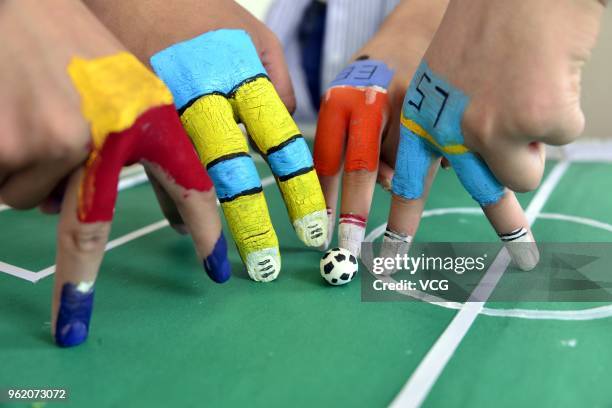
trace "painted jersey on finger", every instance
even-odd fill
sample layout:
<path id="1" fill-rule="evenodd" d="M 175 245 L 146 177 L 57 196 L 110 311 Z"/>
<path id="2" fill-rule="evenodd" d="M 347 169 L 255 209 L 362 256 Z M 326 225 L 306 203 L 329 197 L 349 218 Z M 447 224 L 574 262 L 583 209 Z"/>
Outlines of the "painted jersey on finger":
<path id="1" fill-rule="evenodd" d="M 248 145 L 236 122 L 242 122 L 253 140 L 268 162 L 279 184 L 292 222 L 300 238 L 308 245 L 316 246 L 326 231 L 322 193 L 313 166 L 311 155 L 299 131 L 270 82 L 249 35 L 242 30 L 219 30 L 206 33 L 190 40 L 176 44 L 151 57 L 151 65 L 173 92 L 177 109 L 204 165 L 208 168 L 217 189 L 217 193 L 242 258 L 251 277 L 259 281 L 274 280 L 280 271 L 280 257 L 277 238 L 271 223 L 260 180 L 248 151 Z"/>
<path id="2" fill-rule="evenodd" d="M 124 165 L 145 161 L 158 166 L 178 185 L 186 191 L 210 191 L 212 183 L 206 172 L 200 166 L 197 157 L 174 109 L 172 95 L 160 80 L 148 70 L 131 54 L 123 52 L 115 55 L 89 60 L 74 57 L 66 69 L 81 99 L 82 114 L 90 124 L 91 139 L 90 152 L 79 187 L 76 218 L 81 224 L 100 223 L 109 223 L 113 217 L 120 171 Z M 88 335 L 93 304 L 94 282 L 68 282 L 63 285 L 54 332 L 57 344 L 66 347 L 75 346 L 85 341 Z M 224 237 L 221 233 L 214 249 L 203 260 L 203 266 L 215 281 L 227 280 L 231 274 Z"/>
<path id="3" fill-rule="evenodd" d="M 481 206 L 487 206 L 498 202 L 504 194 L 504 188 L 497 180 L 482 159 L 465 146 L 461 127 L 463 115 L 470 99 L 461 91 L 433 72 L 424 60 L 422 61 L 412 80 L 405 98 L 401 119 L 401 135 L 396 164 L 396 170 L 392 185 L 392 192 L 407 199 L 416 199 L 422 196 L 427 173 L 432 157 L 444 156 L 450 163 L 464 187 Z"/>
<path id="4" fill-rule="evenodd" d="M 388 107 L 388 98 L 387 89 L 394 73 L 383 61 L 371 60 L 364 56 L 346 67 L 331 84 L 322 101 L 315 142 L 314 157 L 315 167 L 320 177 L 337 177 L 344 161 L 344 172 L 349 173 L 359 171 L 374 172 L 378 170 L 380 152 L 381 134 L 385 125 Z M 349 249 L 355 256 L 359 256 L 361 244 L 365 235 L 368 214 L 347 213 L 340 215 L 338 237 L 340 246 Z M 329 245 L 333 231 L 336 203 L 327 203 L 328 235 L 325 246 Z"/>

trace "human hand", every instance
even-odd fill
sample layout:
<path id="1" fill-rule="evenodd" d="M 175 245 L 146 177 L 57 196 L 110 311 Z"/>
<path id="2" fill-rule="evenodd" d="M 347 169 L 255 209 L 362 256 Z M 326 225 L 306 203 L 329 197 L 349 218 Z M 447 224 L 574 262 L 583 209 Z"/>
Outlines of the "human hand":
<path id="1" fill-rule="evenodd" d="M 227 248 L 216 207 L 215 193 L 208 175 L 204 172 L 174 108 L 169 90 L 130 53 L 120 52 L 109 56 L 91 59 L 73 58 L 68 67 L 68 72 L 82 99 L 82 113 L 91 125 L 91 152 L 84 166 L 76 171 L 69 179 L 62 207 L 59 225 L 52 327 L 58 344 L 66 347 L 80 344 L 87 338 L 94 291 L 94 285 L 107 242 L 114 210 L 120 171 L 124 165 L 140 162 L 173 200 L 194 241 L 198 256 L 211 279 L 220 283 L 230 278 L 230 265 L 227 258 Z"/>
<path id="2" fill-rule="evenodd" d="M 203 33 L 223 29 L 241 29 L 249 34 L 267 74 L 284 104 L 290 112 L 294 112 L 296 104 L 290 77 L 284 58 L 283 48 L 276 36 L 259 20 L 233 0 L 175 0 L 171 2 L 163 0 L 134 1 L 112 0 L 83 0 L 98 17 L 119 39 L 124 45 L 142 61 L 147 63 L 152 55 L 172 45 L 195 37 Z"/>
<path id="3" fill-rule="evenodd" d="M 535 2 L 525 1 L 453 0 L 424 58 L 431 70 L 469 97 L 469 103 L 460 122 L 466 146 L 479 155 L 502 184 L 515 191 L 533 190 L 540 182 L 544 167 L 544 144 L 562 145 L 575 140 L 584 128 L 584 117 L 580 105 L 580 87 L 582 68 L 587 61 L 595 44 L 604 7 L 598 0 L 562 1 L 547 0 Z"/>
<path id="4" fill-rule="evenodd" d="M 91 57 L 99 53 L 113 53 L 121 46 L 102 26 L 96 30 L 96 21 L 82 4 L 64 0 L 55 5 L 40 3 L 34 0 L 19 1 L 8 1 L 0 3 L 0 35 L 3 39 L 0 56 L 3 62 L 0 71 L 0 125 L 2 132 L 0 139 L 0 200 L 15 208 L 30 209 L 42 203 L 66 175 L 86 159 L 89 152 L 90 137 L 86 120 L 82 117 L 79 106 L 79 96 L 65 71 L 72 55 Z M 75 16 L 74 25 L 66 26 L 57 26 L 54 21 Z"/>
<path id="5" fill-rule="evenodd" d="M 219 199 L 241 256 L 252 279 L 259 281 L 271 281 L 277 277 L 281 266 L 277 238 L 271 222 L 257 171 L 248 151 L 247 142 L 236 121 L 243 123 L 256 148 L 270 165 L 286 204 L 291 221 L 298 236 L 308 246 L 320 246 L 326 235 L 325 205 L 308 146 L 268 78 L 248 34 L 241 30 L 216 30 L 174 45 L 152 56 L 151 64 L 156 72 L 174 93 L 176 106 L 181 114 L 181 119 L 199 154 L 201 162 L 208 170 L 216 186 Z"/>
<path id="6" fill-rule="evenodd" d="M 4 201 L 13 206 L 30 207 L 42 202 L 62 179 L 69 175 L 58 228 L 54 295 L 52 310 L 52 333 L 58 345 L 67 347 L 79 344 L 88 336 L 95 281 L 107 241 L 116 198 L 119 173 L 124 164 L 141 161 L 175 200 L 177 208 L 193 237 L 197 252 L 211 278 L 219 282 L 229 279 L 230 269 L 211 181 L 202 169 L 172 104 L 172 96 L 165 86 L 133 56 L 125 52 L 120 44 L 89 12 L 79 1 L 58 1 L 48 5 L 28 0 L 3 3 L 0 9 L 0 32 L 7 40 L 0 53 L 6 53 L 0 79 L 4 92 L 0 97 L 7 134 L 0 143 L 0 153 L 15 161 L 0 161 L 6 180 L 0 191 Z M 51 22 L 69 18 L 71 25 L 58 25 Z"/>
<path id="7" fill-rule="evenodd" d="M 402 104 L 408 84 L 434 33 L 446 6 L 448 0 L 424 1 L 417 0 L 400 4 L 384 23 L 378 32 L 359 52 L 355 61 L 339 74 L 322 99 L 314 151 L 315 164 L 327 203 L 328 221 L 328 237 L 324 247 L 328 247 L 333 234 L 341 173 L 343 177 L 343 185 L 339 230 L 339 246 L 350 250 L 354 255 L 359 256 L 376 180 L 386 189 L 390 189 L 399 137 L 399 127 Z M 344 173 L 340 168 L 344 160 Z"/>
<path id="8" fill-rule="evenodd" d="M 87 0 L 88 5 L 125 44 L 144 60 L 151 58 L 151 64 L 173 93 L 185 127 L 192 138 L 203 164 L 208 167 L 218 192 L 222 207 L 242 258 L 252 279 L 259 281 L 271 281 L 277 277 L 281 266 L 277 237 L 272 226 L 258 176 L 248 152 L 248 145 L 235 121 L 243 121 L 255 146 L 269 162 L 278 181 L 294 227 L 301 240 L 310 246 L 319 246 L 326 235 L 326 221 L 324 200 L 314 171 L 308 171 L 313 166 L 310 152 L 287 110 L 294 110 L 295 102 L 280 43 L 268 29 L 234 1 L 207 0 L 203 1 L 186 0 L 171 3 L 155 0 L 148 3 L 92 0 Z M 139 16 L 136 23 L 133 16 Z"/>
<path id="9" fill-rule="evenodd" d="M 457 0 L 451 2 L 443 21 L 416 74 L 406 95 L 401 122 L 402 132 L 393 187 L 394 196 L 385 241 L 402 243 L 406 246 L 417 229 L 425 197 L 424 178 L 437 169 L 437 159 L 443 156 L 452 164 L 464 186 L 481 206 L 500 237 L 507 244 L 510 254 L 519 268 L 529 270 L 537 264 L 539 256 L 525 216 L 512 192 L 504 189 L 504 185 L 518 191 L 534 189 L 540 181 L 544 166 L 544 153 L 542 143 L 563 144 L 573 140 L 581 131 L 584 120 L 579 103 L 580 70 L 595 42 L 603 6 L 596 1 L 572 2 L 468 2 Z"/>

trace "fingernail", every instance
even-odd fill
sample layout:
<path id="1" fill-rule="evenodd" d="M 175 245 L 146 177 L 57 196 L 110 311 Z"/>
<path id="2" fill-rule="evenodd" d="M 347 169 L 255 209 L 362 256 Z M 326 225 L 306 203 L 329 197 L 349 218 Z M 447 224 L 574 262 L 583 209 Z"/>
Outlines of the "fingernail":
<path id="1" fill-rule="evenodd" d="M 85 284 L 75 285 L 67 282 L 62 289 L 59 309 L 57 319 L 55 334 L 56 343 L 61 347 L 71 347 L 76 346 L 82 343 L 87 339 L 90 320 L 92 312 L 94 292 L 93 284 Z"/>
<path id="2" fill-rule="evenodd" d="M 216 283 L 225 283 L 231 276 L 231 266 L 227 256 L 227 244 L 222 232 L 212 252 L 203 262 L 204 267 L 209 277 Z"/>

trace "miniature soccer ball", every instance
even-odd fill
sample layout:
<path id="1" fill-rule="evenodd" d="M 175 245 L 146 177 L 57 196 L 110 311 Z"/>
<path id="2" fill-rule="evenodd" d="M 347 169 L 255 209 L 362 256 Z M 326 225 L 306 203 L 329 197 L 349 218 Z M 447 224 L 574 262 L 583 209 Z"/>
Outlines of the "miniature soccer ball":
<path id="1" fill-rule="evenodd" d="M 358 269 L 358 263 L 356 258 L 349 250 L 341 248 L 333 248 L 325 253 L 320 262 L 320 272 L 322 276 L 329 284 L 337 286 L 345 284 L 353 280 L 357 273 Z"/>

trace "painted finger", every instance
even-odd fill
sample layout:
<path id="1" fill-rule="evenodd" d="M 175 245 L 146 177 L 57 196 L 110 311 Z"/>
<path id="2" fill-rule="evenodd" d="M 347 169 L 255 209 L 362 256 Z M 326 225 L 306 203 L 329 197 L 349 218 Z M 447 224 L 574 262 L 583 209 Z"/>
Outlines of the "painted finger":
<path id="1" fill-rule="evenodd" d="M 182 235 L 187 235 L 189 232 L 174 201 L 166 190 L 157 179 L 149 167 L 150 166 L 145 166 L 145 171 L 155 193 L 162 212 L 172 228 L 178 233 Z"/>
<path id="2" fill-rule="evenodd" d="M 264 156 L 276 178 L 288 211 L 290 219 L 299 238 L 308 246 L 319 247 L 323 245 L 327 236 L 327 226 L 328 220 L 324 197 L 315 171 L 311 154 L 306 142 L 268 79 L 263 77 L 242 85 L 237 91 L 233 100 L 240 119 L 245 125 L 248 132 Z"/>
<path id="3" fill-rule="evenodd" d="M 88 334 L 93 302 L 94 284 L 107 242 L 114 210 L 120 173 L 127 156 L 124 148 L 128 137 L 121 132 L 111 134 L 100 147 L 92 152 L 83 170 L 77 171 L 69 180 L 62 205 L 60 223 L 58 229 L 54 299 L 52 317 L 52 328 L 57 344 L 63 347 L 75 346 L 85 341 Z"/>
<path id="4" fill-rule="evenodd" d="M 314 164 L 322 189 L 326 204 L 328 223 L 327 238 L 321 249 L 324 250 L 328 248 L 331 242 L 335 224 L 336 212 L 339 190 L 341 171 L 350 116 L 350 101 L 346 101 L 344 89 L 339 88 L 331 88 L 326 92 L 321 104 L 315 137 L 314 148 Z"/>
<path id="5" fill-rule="evenodd" d="M 483 211 L 496 231 L 500 239 L 508 251 L 515 265 L 522 270 L 527 271 L 531 270 L 536 267 L 539 261 L 539 251 L 527 219 L 523 210 L 514 193 L 510 190 L 506 190 L 504 195 L 497 203 L 483 207 Z"/>
<path id="6" fill-rule="evenodd" d="M 78 170 L 70 179 L 63 204 L 58 229 L 55 279 L 52 313 L 52 333 L 57 344 L 62 347 L 70 347 L 78 345 L 85 341 L 88 335 L 93 305 L 94 285 L 103 256 L 110 229 L 110 221 L 102 220 L 87 222 L 83 220 L 90 218 L 86 208 L 88 200 L 81 201 L 80 197 L 91 193 L 86 184 L 92 177 L 86 175 L 86 170 Z"/>
<path id="7" fill-rule="evenodd" d="M 221 223 L 217 209 L 216 198 L 211 179 L 201 165 L 191 142 L 185 132 L 174 108 L 169 105 L 156 108 L 146 113 L 144 119 L 149 120 L 152 126 L 143 131 L 142 142 L 135 151 L 149 173 L 166 195 L 165 200 L 170 199 L 172 206 L 169 210 L 173 211 L 173 218 L 185 221 L 184 227 L 191 234 L 198 256 L 210 278 L 217 283 L 223 283 L 231 277 L 231 267 L 227 257 L 227 245 L 221 229 Z M 145 117 L 150 114 L 150 118 Z"/>
<path id="8" fill-rule="evenodd" d="M 349 249 L 356 257 L 360 256 L 361 245 L 365 236 L 367 222 L 378 172 L 382 131 L 385 125 L 387 104 L 387 93 L 375 86 L 371 86 L 362 90 L 358 90 L 358 103 L 352 110 L 344 169 L 341 210 L 338 231 L 339 246 Z M 369 61 L 358 61 L 363 64 Z"/>
<path id="9" fill-rule="evenodd" d="M 331 98 L 341 99 L 348 112 L 347 116 L 349 132 L 344 165 L 343 187 L 340 219 L 338 232 L 339 246 L 349 249 L 357 258 L 360 254 L 361 244 L 365 236 L 365 231 L 378 170 L 381 145 L 381 137 L 389 112 L 387 88 L 393 77 L 393 71 L 382 61 L 370 60 L 366 57 L 362 57 L 345 68 L 331 84 Z"/>
<path id="10" fill-rule="evenodd" d="M 280 256 L 277 237 L 272 226 L 261 183 L 253 161 L 249 154 L 247 141 L 235 121 L 231 104 L 225 97 L 217 95 L 208 95 L 201 98 L 184 112 L 182 116 L 183 124 L 190 135 L 200 155 L 200 159 L 207 169 L 215 184 L 218 197 L 242 258 L 252 279 L 259 281 L 267 281 L 274 280 L 280 271 Z"/>
<path id="11" fill-rule="evenodd" d="M 156 181 L 166 194 L 172 199 L 179 217 L 186 221 L 185 230 L 192 235 L 198 256 L 202 261 L 204 268 L 211 279 L 218 283 L 225 283 L 231 276 L 231 266 L 227 257 L 227 244 L 222 231 L 221 221 L 218 214 L 214 188 L 206 191 L 189 190 L 177 184 L 171 174 L 159 165 L 146 162 L 147 171 Z M 199 164 L 195 156 L 194 160 Z"/>
<path id="12" fill-rule="evenodd" d="M 475 201 L 482 207 L 485 214 L 508 250 L 515 264 L 522 270 L 532 270 L 539 261 L 539 253 L 522 208 L 511 191 L 505 189 L 495 177 L 481 158 L 470 151 L 466 151 L 458 154 L 446 153 L 446 158 L 464 187 Z"/>
<path id="13" fill-rule="evenodd" d="M 201 101 L 203 96 L 222 96 L 232 104 L 233 110 L 245 124 L 260 150 L 266 154 L 278 181 L 294 227 L 300 238 L 309 245 L 318 246 L 324 243 L 327 219 L 324 200 L 313 166 L 310 153 L 296 126 L 269 80 L 248 33 L 240 30 L 217 30 L 172 46 L 151 57 L 151 64 L 160 77 L 168 84 L 175 97 L 175 103 L 184 116 L 196 101 Z M 233 161 L 236 165 L 252 167 L 245 158 Z M 276 255 L 270 251 L 269 257 L 260 262 L 270 262 Z M 228 167 L 219 162 L 218 172 Z M 260 185 L 254 185 L 250 188 L 258 189 Z M 238 218 L 247 216 L 237 214 Z M 220 189 L 216 182 L 218 193 Z M 272 267 L 278 268 L 279 264 Z"/>
<path id="14" fill-rule="evenodd" d="M 381 257 L 394 257 L 398 254 L 403 255 L 408 253 L 412 240 L 418 229 L 426 200 L 440 162 L 440 158 L 425 141 L 413 134 L 408 129 L 402 128 L 400 132 L 400 141 L 398 149 L 394 176 L 392 182 L 392 200 L 387 227 L 383 239 L 383 244 L 381 248 Z M 386 271 L 386 273 L 393 273 L 396 271 Z"/>
<path id="15" fill-rule="evenodd" d="M 52 310 L 52 331 L 58 345 L 67 347 L 78 345 L 87 339 L 93 303 L 94 284 L 103 255 L 113 216 L 120 172 L 124 164 L 137 162 L 140 158 L 138 150 L 143 130 L 151 127 L 151 116 L 157 116 L 152 106 L 166 105 L 172 112 L 172 96 L 162 83 L 131 54 L 121 53 L 107 57 L 88 60 L 74 57 L 68 67 L 68 72 L 76 89 L 81 96 L 83 117 L 90 123 L 92 139 L 91 151 L 83 170 L 79 170 L 69 181 L 63 202 L 58 237 L 54 299 Z"/>
<path id="16" fill-rule="evenodd" d="M 187 41 L 176 44 L 154 55 L 151 59 L 151 65 L 173 93 L 176 105 L 181 113 L 181 119 L 215 185 L 218 197 L 241 256 L 252 279 L 259 281 L 272 281 L 280 273 L 281 263 L 277 237 L 272 226 L 261 184 L 254 163 L 249 155 L 246 140 L 237 125 L 231 100 L 235 97 L 236 90 L 243 84 L 266 74 L 248 34 L 241 30 L 218 30 L 209 32 Z"/>
<path id="17" fill-rule="evenodd" d="M 402 128 L 410 132 L 429 146 L 436 153 L 444 156 L 455 171 L 464 187 L 472 197 L 484 210 L 503 242 L 516 241 L 525 245 L 507 245 L 512 257 L 520 268 L 527 270 L 534 268 L 539 259 L 539 254 L 523 212 L 515 197 L 507 194 L 505 189 L 495 177 L 485 162 L 465 145 L 462 129 L 462 119 L 469 102 L 469 97 L 430 69 L 426 62 L 422 61 L 411 83 L 406 96 L 401 120 Z"/>

